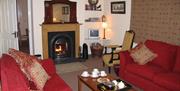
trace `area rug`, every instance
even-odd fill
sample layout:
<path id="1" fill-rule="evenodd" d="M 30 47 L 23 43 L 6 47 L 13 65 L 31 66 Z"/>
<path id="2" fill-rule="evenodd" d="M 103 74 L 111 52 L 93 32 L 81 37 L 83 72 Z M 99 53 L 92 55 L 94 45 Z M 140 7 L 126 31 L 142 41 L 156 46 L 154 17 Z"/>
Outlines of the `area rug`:
<path id="1" fill-rule="evenodd" d="M 71 72 L 84 70 L 88 69 L 88 67 L 79 62 L 72 62 L 74 63 L 60 64 L 56 64 L 56 69 L 58 74 L 63 74 Z"/>

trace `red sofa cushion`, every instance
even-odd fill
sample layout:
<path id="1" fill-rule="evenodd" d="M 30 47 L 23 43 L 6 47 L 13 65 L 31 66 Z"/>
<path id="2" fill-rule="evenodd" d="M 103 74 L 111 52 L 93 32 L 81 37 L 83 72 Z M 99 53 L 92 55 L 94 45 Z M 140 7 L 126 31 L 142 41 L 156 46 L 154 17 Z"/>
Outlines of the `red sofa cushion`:
<path id="1" fill-rule="evenodd" d="M 157 74 L 154 78 L 153 81 L 159 85 L 174 91 L 180 91 L 180 73 L 161 73 Z"/>
<path id="2" fill-rule="evenodd" d="M 2 91 L 29 91 L 29 89 L 27 88 L 29 88 L 27 84 L 28 84 L 28 81 L 24 74 L 22 73 L 19 67 L 16 63 L 14 59 L 10 56 L 5 54 L 4 53 L 1 60 L 2 66 L 1 64 L 2 68 L 1 66 L 2 70 L 1 68 L 1 74 L 2 80 L 1 78 L 2 87 Z"/>
<path id="3" fill-rule="evenodd" d="M 52 59 L 45 59 L 40 62 L 43 67 L 50 76 L 56 73 L 56 69 Z"/>
<path id="4" fill-rule="evenodd" d="M 51 77 L 47 82 L 44 87 L 44 90 L 42 91 L 72 91 L 68 85 L 61 79 L 60 78 L 57 74 L 55 74 L 52 76 Z"/>
<path id="5" fill-rule="evenodd" d="M 154 75 L 160 72 L 167 72 L 165 70 L 158 66 L 154 65 L 149 65 L 151 64 L 144 65 L 132 64 L 128 64 L 126 67 L 127 71 L 128 71 L 135 74 L 150 80 L 152 80 Z"/>
<path id="6" fill-rule="evenodd" d="M 175 62 L 174 60 L 175 60 L 176 53 L 176 49 L 177 47 L 170 44 L 165 43 L 163 42 L 151 40 L 147 40 L 145 43 L 145 45 L 158 55 L 153 61 L 150 62 L 152 63 L 160 66 L 166 70 L 172 70 Z"/>
<path id="7" fill-rule="evenodd" d="M 180 47 L 177 48 L 176 60 L 175 65 L 173 71 L 176 72 L 180 72 Z"/>

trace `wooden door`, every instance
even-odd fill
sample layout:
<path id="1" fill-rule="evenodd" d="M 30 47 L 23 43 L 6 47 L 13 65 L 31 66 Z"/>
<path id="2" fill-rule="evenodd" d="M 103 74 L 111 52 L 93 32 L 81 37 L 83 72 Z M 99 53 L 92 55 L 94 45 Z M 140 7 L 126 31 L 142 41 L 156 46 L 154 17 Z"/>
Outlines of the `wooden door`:
<path id="1" fill-rule="evenodd" d="M 16 6 L 16 0 L 0 0 L 0 55 L 2 55 L 2 53 L 6 53 L 10 47 L 11 48 L 19 49 L 18 46 L 17 28 L 17 21 Z"/>

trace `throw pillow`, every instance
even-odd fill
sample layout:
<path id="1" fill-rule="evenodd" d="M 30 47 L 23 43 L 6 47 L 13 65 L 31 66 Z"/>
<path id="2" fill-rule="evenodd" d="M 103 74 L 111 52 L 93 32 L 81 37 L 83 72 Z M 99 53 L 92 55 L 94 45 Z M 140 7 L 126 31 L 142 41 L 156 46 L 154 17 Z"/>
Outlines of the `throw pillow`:
<path id="1" fill-rule="evenodd" d="M 37 59 L 35 57 L 31 56 L 30 55 L 20 51 L 10 48 L 8 52 L 9 52 L 9 53 L 16 61 L 16 62 L 19 66 L 21 70 L 26 76 L 28 79 L 29 81 L 30 79 L 30 77 L 27 73 L 25 69 L 25 67 L 26 67 L 32 64 L 33 62 L 32 58 L 33 59 Z"/>
<path id="2" fill-rule="evenodd" d="M 138 44 L 135 48 L 130 51 L 130 55 L 133 59 L 134 61 L 140 65 L 143 65 L 153 60 L 153 59 L 157 57 L 157 54 L 154 53 L 149 49 L 142 43 Z"/>
<path id="3" fill-rule="evenodd" d="M 34 82 L 35 86 L 36 84 L 37 89 L 43 90 L 42 89 L 46 82 L 50 77 L 46 72 L 39 62 L 39 60 L 34 56 L 32 56 L 23 52 L 13 49 L 9 49 L 9 53 L 16 61 L 16 62 L 19 66 L 21 70 L 26 76 L 28 79 L 29 80 L 33 82 Z M 37 81 L 38 80 L 40 81 Z M 31 86 L 30 87 L 31 89 Z"/>
<path id="4" fill-rule="evenodd" d="M 35 84 L 37 88 L 37 89 L 42 90 L 43 90 L 43 88 L 45 84 L 50 77 L 46 72 L 44 69 L 38 61 L 35 61 L 31 64 L 33 65 L 28 66 L 26 69 L 27 73 L 31 76 L 30 77 Z"/>

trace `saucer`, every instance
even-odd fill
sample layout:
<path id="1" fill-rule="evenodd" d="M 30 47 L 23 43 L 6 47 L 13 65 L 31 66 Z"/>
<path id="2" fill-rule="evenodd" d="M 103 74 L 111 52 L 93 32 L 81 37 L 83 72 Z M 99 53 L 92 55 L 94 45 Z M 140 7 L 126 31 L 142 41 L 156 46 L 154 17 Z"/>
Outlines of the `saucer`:
<path id="1" fill-rule="evenodd" d="M 88 74 L 84 75 L 86 74 L 81 74 L 82 77 L 89 77 L 91 75 Z"/>
<path id="2" fill-rule="evenodd" d="M 103 77 L 107 76 L 107 74 L 100 74 L 101 77 Z"/>
<path id="3" fill-rule="evenodd" d="M 91 75 L 92 78 L 96 78 L 100 76 L 97 75 Z"/>

